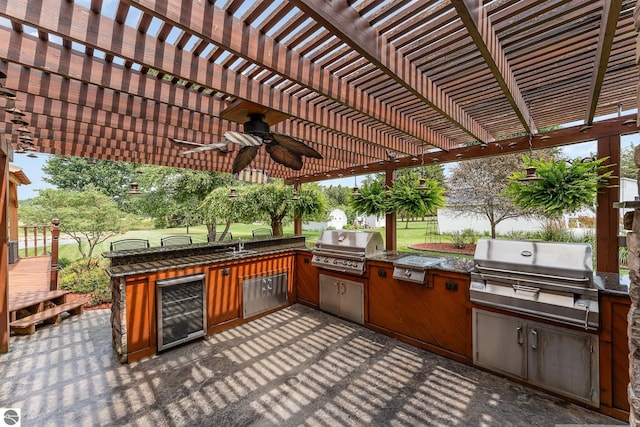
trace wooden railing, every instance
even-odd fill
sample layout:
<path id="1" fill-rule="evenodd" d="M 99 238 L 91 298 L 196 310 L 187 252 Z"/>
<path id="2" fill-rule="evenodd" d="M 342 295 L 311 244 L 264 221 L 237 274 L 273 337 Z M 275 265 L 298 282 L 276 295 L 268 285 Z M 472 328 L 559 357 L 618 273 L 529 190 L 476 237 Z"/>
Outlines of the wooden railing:
<path id="1" fill-rule="evenodd" d="M 57 290 L 58 274 L 58 246 L 60 231 L 59 225 L 60 221 L 54 217 L 50 226 L 21 226 L 23 238 L 18 243 L 18 249 L 23 251 L 19 258 L 24 258 L 40 256 L 51 255 L 50 290 Z M 50 251 L 47 253 L 48 241 L 50 241 Z"/>

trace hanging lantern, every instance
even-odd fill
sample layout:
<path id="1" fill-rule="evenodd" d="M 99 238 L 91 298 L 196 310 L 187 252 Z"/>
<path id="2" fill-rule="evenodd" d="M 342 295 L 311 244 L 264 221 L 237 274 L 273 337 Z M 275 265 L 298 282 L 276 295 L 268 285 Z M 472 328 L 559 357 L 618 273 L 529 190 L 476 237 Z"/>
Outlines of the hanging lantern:
<path id="1" fill-rule="evenodd" d="M 526 173 L 525 177 L 518 180 L 520 182 L 526 182 L 539 181 L 543 179 L 537 175 L 535 166 L 530 166 L 526 168 Z"/>
<path id="2" fill-rule="evenodd" d="M 238 195 L 237 191 L 235 187 L 231 187 L 230 190 L 228 197 L 230 198 L 234 198 L 238 197 Z"/>
<path id="3" fill-rule="evenodd" d="M 419 185 L 417 188 L 418 190 L 423 191 L 428 189 L 428 187 L 426 185 L 426 180 L 425 178 L 421 178 L 419 181 Z"/>
<path id="4" fill-rule="evenodd" d="M 294 190 L 293 195 L 291 199 L 292 201 L 296 201 L 300 199 L 299 198 L 298 194 L 296 190 Z"/>
<path id="5" fill-rule="evenodd" d="M 128 193 L 131 195 L 140 195 L 141 193 L 141 192 L 138 187 L 138 183 L 134 181 L 130 185 L 130 189 Z"/>

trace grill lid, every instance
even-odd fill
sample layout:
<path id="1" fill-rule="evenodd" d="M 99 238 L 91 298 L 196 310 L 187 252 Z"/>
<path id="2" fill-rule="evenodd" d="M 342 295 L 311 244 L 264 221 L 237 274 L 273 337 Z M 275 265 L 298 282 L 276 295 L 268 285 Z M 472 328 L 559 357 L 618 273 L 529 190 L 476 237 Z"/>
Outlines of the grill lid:
<path id="1" fill-rule="evenodd" d="M 381 234 L 378 232 L 368 232 L 349 230 L 326 230 L 321 233 L 316 243 L 314 250 L 319 252 L 339 254 L 339 253 L 356 255 L 364 257 L 370 257 L 384 252 L 384 246 Z"/>
<path id="2" fill-rule="evenodd" d="M 476 267 L 479 271 L 487 270 L 550 276 L 587 280 L 590 285 L 593 271 L 592 264 L 592 250 L 590 244 L 572 243 L 540 242 L 505 240 L 480 239 L 477 244 L 474 259 Z"/>

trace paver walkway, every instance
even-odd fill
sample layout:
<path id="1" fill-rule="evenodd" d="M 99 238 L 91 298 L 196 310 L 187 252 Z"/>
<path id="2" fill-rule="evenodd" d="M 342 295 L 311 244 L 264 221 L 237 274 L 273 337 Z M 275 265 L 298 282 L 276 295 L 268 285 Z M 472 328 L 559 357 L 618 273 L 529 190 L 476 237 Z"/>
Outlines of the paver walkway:
<path id="1" fill-rule="evenodd" d="M 101 425 L 184 426 L 315 425 L 319 426 L 362 425 L 389 426 L 441 425 L 445 426 L 595 424 L 621 424 L 611 418 L 496 376 L 424 351 L 304 306 L 294 306 L 228 331 L 167 351 L 158 356 L 129 365 L 119 365 L 112 351 L 108 310 L 89 311 L 82 316 L 68 319 L 56 328 L 42 328 L 37 338 L 30 336 L 13 338 L 11 352 L 0 356 L 0 407 L 21 407 L 24 426 L 82 426 Z"/>

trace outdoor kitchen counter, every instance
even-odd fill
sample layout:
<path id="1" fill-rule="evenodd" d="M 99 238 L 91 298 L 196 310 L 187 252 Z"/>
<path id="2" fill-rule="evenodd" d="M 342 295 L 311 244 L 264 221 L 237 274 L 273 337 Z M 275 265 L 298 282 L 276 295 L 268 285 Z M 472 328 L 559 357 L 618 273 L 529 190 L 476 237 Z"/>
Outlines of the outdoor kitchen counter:
<path id="1" fill-rule="evenodd" d="M 442 259 L 441 263 L 433 266 L 431 269 L 451 272 L 455 273 L 468 274 L 473 270 L 474 266 L 473 258 L 461 258 L 446 256 L 440 256 L 436 258 Z M 393 263 L 405 256 L 420 255 L 414 252 L 392 251 L 388 251 L 383 254 L 375 256 L 369 258 L 368 261 L 385 262 Z"/>
<path id="2" fill-rule="evenodd" d="M 594 283 L 597 287 L 600 294 L 606 295 L 623 296 L 627 296 L 629 293 L 630 279 L 628 274 L 607 273 L 601 272 L 594 272 Z"/>
<path id="3" fill-rule="evenodd" d="M 289 251 L 304 247 L 304 237 L 300 238 L 275 238 L 263 240 L 245 240 L 245 251 L 232 255 L 232 250 L 238 244 L 231 242 L 220 245 L 204 244 L 198 244 L 186 246 L 180 246 L 164 247 L 104 253 L 103 257 L 110 259 L 111 265 L 106 269 L 109 275 L 113 278 L 191 267 L 202 265 L 242 260 Z"/>

